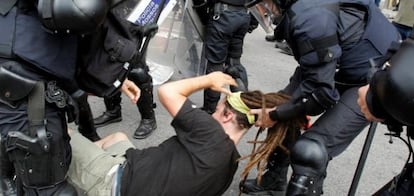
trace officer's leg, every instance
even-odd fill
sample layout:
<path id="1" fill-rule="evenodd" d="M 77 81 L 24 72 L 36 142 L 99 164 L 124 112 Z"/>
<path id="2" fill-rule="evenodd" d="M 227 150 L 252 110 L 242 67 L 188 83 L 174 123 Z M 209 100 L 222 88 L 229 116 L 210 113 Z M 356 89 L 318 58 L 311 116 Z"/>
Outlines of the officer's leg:
<path id="1" fill-rule="evenodd" d="M 80 90 L 77 91 L 71 95 L 72 97 L 77 103 L 79 111 L 78 117 L 78 128 L 79 132 L 87 138 L 92 141 L 96 141 L 100 139 L 99 135 L 97 134 L 96 129 L 94 125 L 92 112 L 89 104 L 87 99 L 88 95 L 84 91 Z"/>
<path id="2" fill-rule="evenodd" d="M 304 133 L 298 140 L 291 151 L 291 157 L 293 173 L 288 186 L 287 196 L 300 195 L 318 195 L 322 194 L 323 179 L 326 177 L 326 168 L 329 160 L 343 152 L 353 140 L 368 124 L 360 110 L 356 101 L 358 95 L 357 93 L 358 87 L 346 90 L 342 95 L 338 103 L 332 108 L 319 117 L 309 130 Z"/>
<path id="3" fill-rule="evenodd" d="M 244 39 L 245 36 L 248 31 L 250 20 L 251 15 L 242 11 L 242 12 L 237 13 L 236 17 L 230 21 L 234 22 L 233 26 L 236 30 L 232 33 L 228 48 L 228 58 L 226 59 L 226 63 L 230 68 L 233 67 L 237 70 L 237 76 L 241 80 L 242 84 L 238 82 L 239 88 L 232 87 L 232 91 L 240 90 L 245 91 L 248 89 L 248 81 L 247 72 L 244 66 L 241 64 L 240 59 L 242 55 Z"/>
<path id="4" fill-rule="evenodd" d="M 211 19 L 207 26 L 206 32 L 205 51 L 205 57 L 207 60 L 206 70 L 205 75 L 216 71 L 224 72 L 224 66 L 226 59 L 228 55 L 228 48 L 231 38 L 232 31 L 229 27 L 230 20 L 224 19 L 227 17 L 225 13 L 221 13 L 219 19 L 215 20 Z M 209 89 L 205 89 L 203 93 L 203 110 L 211 114 L 214 113 L 217 104 L 220 98 L 220 93 Z"/>
<path id="5" fill-rule="evenodd" d="M 285 195 L 285 191 L 287 186 L 287 176 L 288 170 L 290 163 L 290 157 L 289 153 L 278 147 L 272 152 L 269 158 L 267 165 L 267 170 L 262 177 L 262 182 L 258 184 L 257 179 L 249 179 L 244 182 L 242 181 L 240 184 L 240 188 L 242 192 L 251 195 Z M 295 143 L 297 138 L 300 134 L 300 129 L 299 128 L 291 130 L 288 130 L 285 138 L 282 144 L 289 149 L 291 149 Z"/>
<path id="6" fill-rule="evenodd" d="M 325 178 L 325 173 L 326 169 L 329 159 L 327 151 L 323 144 L 316 140 L 305 137 L 301 137 L 296 143 L 293 148 L 291 152 L 291 156 L 292 166 L 294 172 L 290 180 L 287 193 L 288 196 L 299 195 L 320 195 L 323 193 L 322 190 L 323 179 Z"/>
<path id="7" fill-rule="evenodd" d="M 214 91 L 210 89 L 205 89 L 204 91 L 203 110 L 211 114 L 215 112 L 217 104 L 220 98 L 220 92 Z M 224 70 L 224 65 L 222 64 L 215 64 L 208 61 L 207 65 L 206 74 L 208 74 L 212 72 L 219 71 L 223 72 Z"/>
<path id="8" fill-rule="evenodd" d="M 106 111 L 101 115 L 93 120 L 96 128 L 101 127 L 115 122 L 119 122 L 122 120 L 121 103 L 121 92 L 120 92 L 113 95 L 115 96 L 109 97 L 104 97 L 104 101 L 106 109 Z"/>
<path id="9" fill-rule="evenodd" d="M 139 125 L 134 134 L 134 138 L 139 139 L 143 139 L 149 136 L 157 127 L 154 110 L 156 106 L 153 100 L 153 87 L 152 78 L 149 73 L 149 69 L 147 65 L 139 68 L 133 69 L 127 77 L 132 81 L 139 87 L 141 91 L 141 95 L 137 103 L 138 109 L 141 115 L 141 121 Z"/>

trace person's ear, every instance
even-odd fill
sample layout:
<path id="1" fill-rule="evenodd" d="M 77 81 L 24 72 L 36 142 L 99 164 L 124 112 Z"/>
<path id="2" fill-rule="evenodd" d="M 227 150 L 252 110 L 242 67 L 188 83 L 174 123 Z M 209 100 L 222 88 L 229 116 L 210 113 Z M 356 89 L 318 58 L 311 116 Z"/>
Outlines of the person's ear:
<path id="1" fill-rule="evenodd" d="M 223 121 L 226 122 L 232 121 L 233 117 L 234 119 L 235 113 L 230 110 L 227 110 L 223 115 Z"/>

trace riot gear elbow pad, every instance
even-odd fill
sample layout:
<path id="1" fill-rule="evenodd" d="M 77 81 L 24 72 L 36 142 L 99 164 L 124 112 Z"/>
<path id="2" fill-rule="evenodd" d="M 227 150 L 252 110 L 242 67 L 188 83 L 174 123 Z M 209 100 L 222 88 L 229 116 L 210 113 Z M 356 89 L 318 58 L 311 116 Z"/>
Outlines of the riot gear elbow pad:
<path id="1" fill-rule="evenodd" d="M 37 8 L 40 17 L 43 25 L 45 28 L 55 33 L 60 32 L 88 33 L 93 31 L 102 24 L 106 16 L 109 7 L 106 0 L 39 0 Z"/>

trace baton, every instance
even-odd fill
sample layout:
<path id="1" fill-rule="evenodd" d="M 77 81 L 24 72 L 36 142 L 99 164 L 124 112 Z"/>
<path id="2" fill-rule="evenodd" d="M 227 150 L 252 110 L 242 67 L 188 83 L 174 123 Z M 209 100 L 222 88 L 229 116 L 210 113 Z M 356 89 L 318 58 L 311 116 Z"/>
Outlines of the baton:
<path id="1" fill-rule="evenodd" d="M 363 170 L 372 141 L 376 130 L 377 124 L 377 122 L 371 122 L 370 125 L 365 141 L 360 157 L 355 173 L 353 179 L 351 186 L 348 193 L 348 196 L 354 196 Z"/>

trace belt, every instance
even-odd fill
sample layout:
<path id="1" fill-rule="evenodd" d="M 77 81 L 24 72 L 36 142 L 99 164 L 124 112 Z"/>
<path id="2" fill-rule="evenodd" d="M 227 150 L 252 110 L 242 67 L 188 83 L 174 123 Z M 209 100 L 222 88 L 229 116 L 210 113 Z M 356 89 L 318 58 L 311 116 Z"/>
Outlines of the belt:
<path id="1" fill-rule="evenodd" d="M 217 20 L 219 19 L 222 12 L 228 10 L 239 11 L 243 11 L 247 13 L 247 9 L 244 5 L 238 6 L 232 5 L 225 3 L 221 2 L 217 2 L 219 3 L 214 4 L 214 9 L 213 20 Z"/>
<path id="2" fill-rule="evenodd" d="M 247 8 L 243 5 L 239 5 L 241 6 L 227 4 L 227 3 L 220 2 L 215 4 L 220 4 L 220 7 L 222 11 L 231 10 L 247 10 Z"/>

